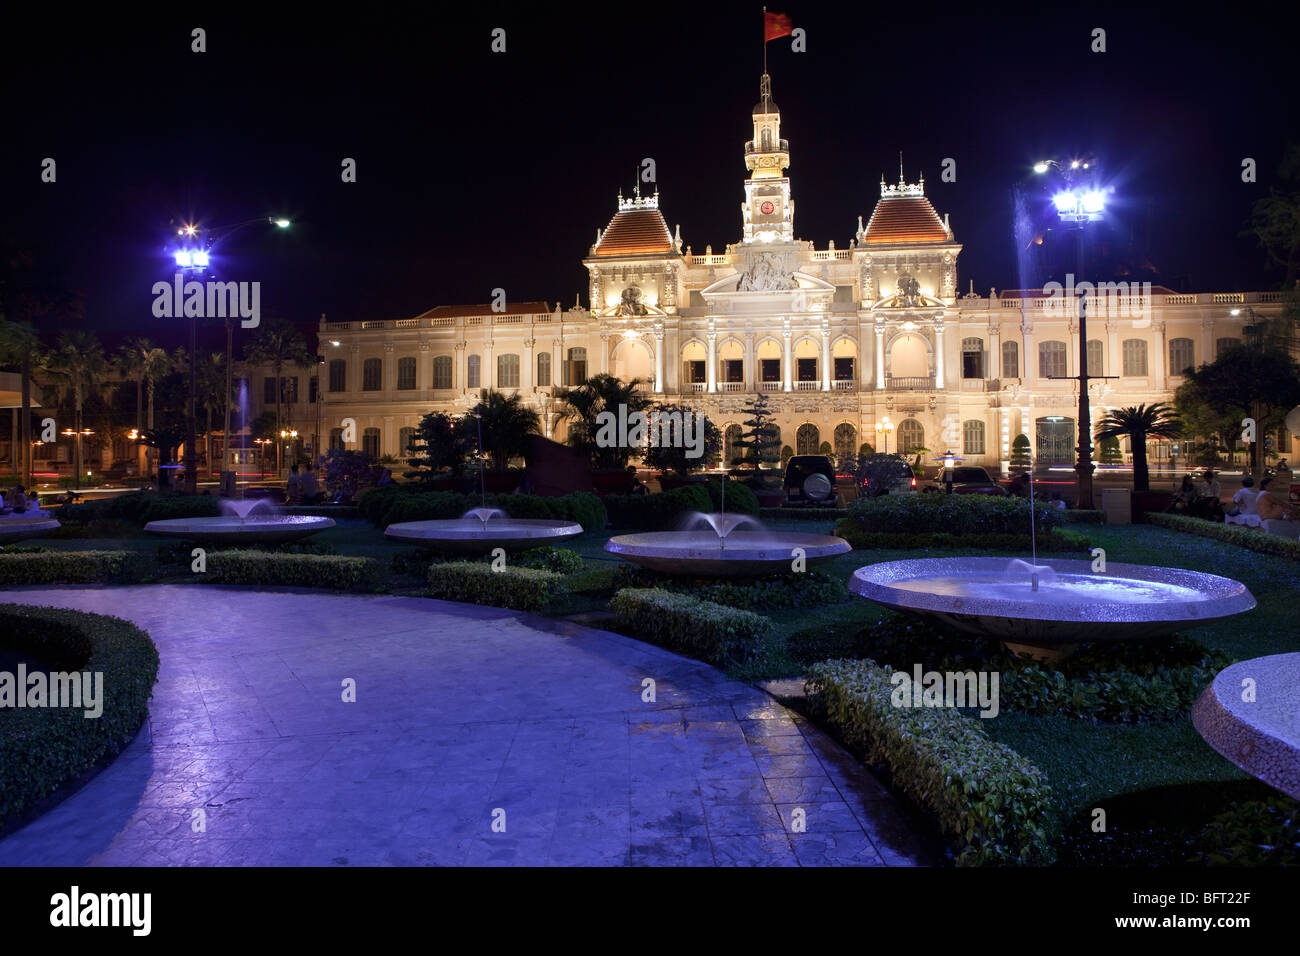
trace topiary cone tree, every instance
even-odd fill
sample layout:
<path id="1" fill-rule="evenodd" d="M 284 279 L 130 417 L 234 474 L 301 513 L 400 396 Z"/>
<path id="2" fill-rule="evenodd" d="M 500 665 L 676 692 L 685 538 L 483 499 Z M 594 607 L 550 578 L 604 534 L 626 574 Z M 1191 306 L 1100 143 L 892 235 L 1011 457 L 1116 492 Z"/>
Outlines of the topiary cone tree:
<path id="1" fill-rule="evenodd" d="M 1144 492 L 1149 490 L 1150 480 L 1146 444 L 1150 438 L 1176 438 L 1181 435 L 1182 425 L 1173 407 L 1166 403 L 1154 403 L 1113 409 L 1099 425 L 1096 434 L 1099 439 L 1123 436 L 1129 436 L 1133 459 L 1134 492 Z"/>
<path id="2" fill-rule="evenodd" d="M 1023 433 L 1017 435 L 1012 444 L 1011 455 L 1009 462 L 1012 467 L 1029 468 L 1032 463 L 1030 439 Z"/>
<path id="3" fill-rule="evenodd" d="M 780 459 L 779 429 L 773 421 L 766 394 L 758 393 L 754 398 L 747 401 L 744 414 L 748 416 L 742 423 L 745 430 L 735 444 L 742 452 L 739 461 L 741 465 L 750 467 L 761 480 L 766 475 L 764 465 L 775 465 Z"/>

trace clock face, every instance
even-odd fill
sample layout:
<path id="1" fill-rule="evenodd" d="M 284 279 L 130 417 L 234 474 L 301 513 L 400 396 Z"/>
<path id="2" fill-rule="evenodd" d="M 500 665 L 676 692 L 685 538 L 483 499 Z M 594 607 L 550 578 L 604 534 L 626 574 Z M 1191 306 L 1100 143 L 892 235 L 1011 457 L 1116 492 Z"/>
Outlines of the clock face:
<path id="1" fill-rule="evenodd" d="M 764 201 L 761 205 L 760 209 L 763 215 L 771 215 L 774 210 L 774 206 L 772 202 L 768 201 Z"/>

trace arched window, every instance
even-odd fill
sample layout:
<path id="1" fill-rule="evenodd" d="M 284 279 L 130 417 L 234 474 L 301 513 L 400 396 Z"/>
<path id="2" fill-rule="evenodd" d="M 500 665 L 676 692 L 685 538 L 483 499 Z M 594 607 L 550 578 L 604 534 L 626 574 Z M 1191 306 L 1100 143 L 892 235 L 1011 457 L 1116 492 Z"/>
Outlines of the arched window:
<path id="1" fill-rule="evenodd" d="M 1062 341 L 1047 341 L 1039 344 L 1039 378 L 1062 377 L 1067 376 L 1067 350 L 1066 343 Z"/>
<path id="2" fill-rule="evenodd" d="M 1226 338 L 1218 338 L 1216 341 L 1216 360 L 1220 357 L 1227 351 L 1241 345 L 1241 339 L 1228 337 Z"/>
<path id="3" fill-rule="evenodd" d="M 848 423 L 842 423 L 835 427 L 833 445 L 837 458 L 843 460 L 854 457 L 857 451 L 856 428 Z"/>
<path id="4" fill-rule="evenodd" d="M 924 428 L 918 420 L 910 418 L 899 423 L 897 431 L 898 435 L 898 454 L 907 455 L 913 453 L 915 449 L 925 446 Z"/>
<path id="5" fill-rule="evenodd" d="M 409 427 L 402 427 L 399 432 L 399 441 L 398 456 L 403 457 L 414 454 L 410 446 L 415 439 L 416 428 L 407 426 Z"/>
<path id="6" fill-rule="evenodd" d="M 1002 364 L 1001 375 L 1006 378 L 1020 378 L 1019 350 L 1019 343 L 1013 340 L 1002 342 Z"/>
<path id="7" fill-rule="evenodd" d="M 343 439 L 343 428 L 334 428 L 330 430 L 329 443 L 330 450 L 343 450 L 345 446 Z"/>
<path id="8" fill-rule="evenodd" d="M 397 376 L 397 390 L 412 390 L 416 388 L 416 359 L 412 357 L 403 357 L 398 359 Z"/>
<path id="9" fill-rule="evenodd" d="M 1102 340 L 1094 340 L 1087 341 L 1087 371 L 1089 376 L 1104 376 L 1104 346 Z"/>
<path id="10" fill-rule="evenodd" d="M 363 391 L 377 391 L 382 389 L 382 358 L 370 358 L 363 361 Z"/>
<path id="11" fill-rule="evenodd" d="M 963 455 L 983 455 L 985 451 L 985 423 L 980 420 L 967 420 L 963 425 Z"/>
<path id="12" fill-rule="evenodd" d="M 433 388 L 438 389 L 452 389 L 452 357 L 447 355 L 441 355 L 434 358 L 433 363 Z"/>
<path id="13" fill-rule="evenodd" d="M 967 337 L 962 340 L 962 379 L 981 379 L 985 377 L 984 366 L 984 341 L 978 337 Z"/>
<path id="14" fill-rule="evenodd" d="M 481 357 L 477 354 L 470 354 L 467 358 L 467 388 L 476 389 L 481 387 Z"/>
<path id="15" fill-rule="evenodd" d="M 507 354 L 498 355 L 497 379 L 495 385 L 499 388 L 518 388 L 520 383 L 520 358 L 518 354 Z"/>
<path id="16" fill-rule="evenodd" d="M 1142 339 L 1127 339 L 1122 343 L 1123 363 L 1122 375 L 1126 377 L 1145 377 L 1147 373 L 1147 342 Z"/>
<path id="17" fill-rule="evenodd" d="M 339 392 L 346 391 L 346 375 L 347 363 L 345 359 L 332 359 L 329 365 L 329 390 L 332 392 Z"/>
<path id="18" fill-rule="evenodd" d="M 819 428 L 809 422 L 799 426 L 796 433 L 796 455 L 817 455 L 820 442 Z"/>
<path id="19" fill-rule="evenodd" d="M 377 460 L 380 456 L 380 429 L 376 427 L 369 427 L 364 430 L 362 438 L 362 450 L 364 454 Z"/>
<path id="20" fill-rule="evenodd" d="M 1169 374 L 1181 376 L 1186 374 L 1187 370 L 1194 367 L 1194 344 L 1192 339 L 1179 337 L 1169 340 L 1169 351 L 1170 357 Z"/>
<path id="21" fill-rule="evenodd" d="M 731 424 L 726 427 L 724 434 L 724 462 L 727 467 L 731 467 L 737 464 L 739 458 L 743 453 L 744 449 L 740 448 L 738 444 L 742 437 L 743 433 L 741 426 L 737 424 Z"/>
<path id="22" fill-rule="evenodd" d="M 546 351 L 538 352 L 537 361 L 537 386 L 551 386 L 551 353 Z"/>

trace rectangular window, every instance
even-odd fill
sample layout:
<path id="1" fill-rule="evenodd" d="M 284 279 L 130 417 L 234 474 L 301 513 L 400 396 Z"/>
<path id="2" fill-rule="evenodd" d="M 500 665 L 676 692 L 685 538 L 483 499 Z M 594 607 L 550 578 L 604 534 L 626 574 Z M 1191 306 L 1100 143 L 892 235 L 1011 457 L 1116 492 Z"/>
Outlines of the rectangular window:
<path id="1" fill-rule="evenodd" d="M 772 383 L 781 381 L 780 370 L 780 359 L 760 359 L 760 373 L 762 382 Z"/>
<path id="2" fill-rule="evenodd" d="M 416 388 L 416 359 L 412 357 L 403 357 L 398 360 L 398 366 L 397 389 L 402 390 L 412 390 Z"/>
<path id="3" fill-rule="evenodd" d="M 282 401 L 287 404 L 296 404 L 298 401 L 298 384 L 299 380 L 297 376 L 286 376 L 281 378 L 281 385 Z"/>
<path id="4" fill-rule="evenodd" d="M 382 358 L 372 358 L 364 360 L 363 367 L 363 391 L 377 391 L 382 389 Z"/>
<path id="5" fill-rule="evenodd" d="M 1001 373 L 1004 378 L 1020 378 L 1018 342 L 1008 341 L 1002 344 L 1002 366 Z"/>
<path id="6" fill-rule="evenodd" d="M 728 359 L 723 361 L 724 382 L 733 383 L 739 383 L 743 382 L 743 360 L 739 359 Z"/>
<path id="7" fill-rule="evenodd" d="M 264 396 L 263 403 L 266 405 L 273 405 L 277 403 L 276 384 L 276 378 L 267 376 L 264 380 Z"/>
<path id="8" fill-rule="evenodd" d="M 703 383 L 707 381 L 706 372 L 706 363 L 703 359 L 685 362 L 686 370 L 685 368 L 687 382 L 692 384 L 699 383 Z"/>
<path id="9" fill-rule="evenodd" d="M 817 380 L 817 358 L 797 358 L 796 362 L 797 380 L 803 382 Z"/>
<path id="10" fill-rule="evenodd" d="M 836 381 L 852 381 L 854 377 L 854 358 L 850 357 L 838 357 L 834 359 L 834 377 Z"/>
<path id="11" fill-rule="evenodd" d="M 967 379 L 984 379 L 984 363 L 983 340 L 977 337 L 971 337 L 963 340 L 962 347 L 962 378 Z"/>
<path id="12" fill-rule="evenodd" d="M 346 375 L 347 363 L 345 359 L 335 359 L 330 361 L 329 370 L 329 390 L 332 392 L 339 392 L 346 391 L 347 387 L 346 382 Z"/>
<path id="13" fill-rule="evenodd" d="M 318 376 L 311 376 L 309 380 L 309 403 L 316 403 L 319 399 L 319 381 Z"/>
<path id="14" fill-rule="evenodd" d="M 433 363 L 433 388 L 438 389 L 452 389 L 452 360 L 450 356 L 436 356 Z"/>

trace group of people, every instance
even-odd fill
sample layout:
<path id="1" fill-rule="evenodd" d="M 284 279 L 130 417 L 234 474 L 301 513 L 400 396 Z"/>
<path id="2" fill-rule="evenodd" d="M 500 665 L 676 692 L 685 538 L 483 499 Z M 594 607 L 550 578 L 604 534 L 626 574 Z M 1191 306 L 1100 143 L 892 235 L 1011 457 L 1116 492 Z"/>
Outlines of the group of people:
<path id="1" fill-rule="evenodd" d="M 300 474 L 300 466 L 296 464 L 292 465 L 286 488 L 286 502 L 292 504 L 317 504 L 324 500 L 324 494 L 321 490 L 312 464 L 308 461 Z"/>
<path id="2" fill-rule="evenodd" d="M 1206 469 L 1199 480 L 1195 480 L 1189 475 L 1184 475 L 1182 482 L 1168 510 L 1175 513 L 1218 521 L 1224 517 L 1224 511 L 1221 499 L 1221 487 L 1213 469 Z"/>
<path id="3" fill-rule="evenodd" d="M 1253 477 L 1245 476 L 1242 480 L 1242 487 L 1233 497 L 1234 508 L 1227 513 L 1229 517 L 1256 515 L 1260 521 L 1275 520 L 1295 520 L 1297 516 L 1293 507 L 1276 496 L 1272 491 L 1273 477 L 1265 477 L 1260 480 L 1258 491 L 1255 490 Z"/>
<path id="4" fill-rule="evenodd" d="M 17 485 L 12 492 L 7 492 L 0 488 L 0 511 L 6 513 L 21 514 L 27 512 L 32 502 L 27 496 L 25 486 Z"/>

